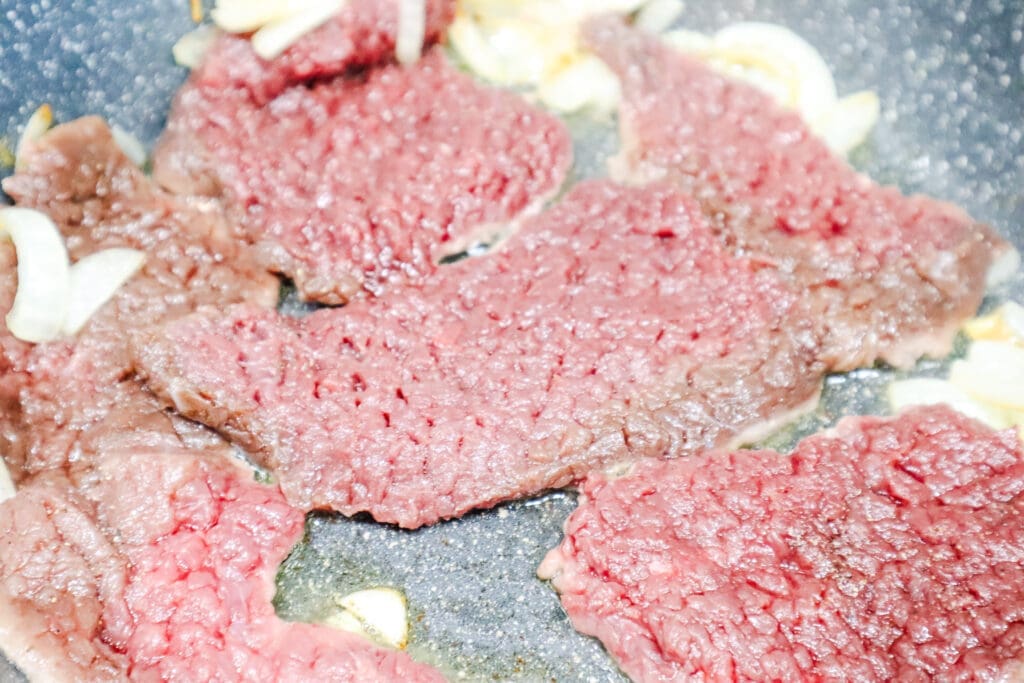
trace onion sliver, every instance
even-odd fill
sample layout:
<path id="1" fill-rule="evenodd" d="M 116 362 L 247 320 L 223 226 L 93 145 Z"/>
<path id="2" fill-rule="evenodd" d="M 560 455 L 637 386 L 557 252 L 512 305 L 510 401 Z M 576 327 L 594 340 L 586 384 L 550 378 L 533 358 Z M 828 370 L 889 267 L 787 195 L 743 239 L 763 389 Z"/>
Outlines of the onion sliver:
<path id="1" fill-rule="evenodd" d="M 397 590 L 390 588 L 373 588 L 352 593 L 336 601 L 340 611 L 327 617 L 323 623 L 332 627 L 360 635 L 384 645 L 403 650 L 408 643 L 408 616 L 405 596 Z"/>
<path id="2" fill-rule="evenodd" d="M 24 155 L 32 143 L 39 139 L 51 127 L 53 119 L 52 108 L 47 104 L 42 104 L 30 117 L 20 138 L 15 152 L 16 162 L 16 170 L 21 170 Z"/>
<path id="3" fill-rule="evenodd" d="M 148 155 L 143 145 L 139 139 L 131 133 L 115 125 L 111 129 L 112 136 L 115 142 L 128 159 L 137 166 L 141 167 L 145 165 Z"/>
<path id="4" fill-rule="evenodd" d="M 271 60 L 277 57 L 300 38 L 322 25 L 341 10 L 345 0 L 327 0 L 322 2 L 317 2 L 297 13 L 265 25 L 253 35 L 251 41 L 255 52 L 265 60 Z"/>
<path id="5" fill-rule="evenodd" d="M 70 288 L 70 269 L 67 251 L 58 228 L 48 216 L 37 211 L 15 207 L 0 209 L 0 238 L 7 237 L 14 243 L 17 257 L 18 286 L 13 305 L 6 317 L 6 324 L 12 335 L 21 340 L 36 343 L 50 341 L 59 338 L 66 315 Z"/>
<path id="6" fill-rule="evenodd" d="M 219 29 L 212 25 L 202 25 L 182 36 L 172 47 L 172 53 L 177 64 L 192 69 L 196 68 L 202 60 L 208 50 L 220 33 Z"/>
<path id="7" fill-rule="evenodd" d="M 685 8 L 683 0 L 649 0 L 639 11 L 634 23 L 638 27 L 652 33 L 661 33 L 671 27 L 682 14 Z"/>
<path id="8" fill-rule="evenodd" d="M 956 386 L 945 380 L 934 378 L 914 378 L 891 383 L 888 389 L 888 397 L 890 405 L 895 412 L 910 406 L 945 404 L 965 415 L 983 422 L 996 429 L 1001 429 L 1009 426 L 1009 421 L 1001 410 L 993 406 L 989 406 L 976 400 Z"/>
<path id="9" fill-rule="evenodd" d="M 403 64 L 413 64 L 420 58 L 425 38 L 426 26 L 426 9 L 425 0 L 396 0 L 398 4 L 398 27 L 395 51 L 396 59 Z"/>
<path id="10" fill-rule="evenodd" d="M 284 19 L 296 13 L 295 3 L 291 3 L 286 0 L 219 0 L 210 13 L 215 24 L 224 30 L 233 33 L 244 33 L 254 31 L 270 23 Z"/>
<path id="11" fill-rule="evenodd" d="M 1009 341 L 990 341 L 982 340 L 974 342 L 969 348 L 967 358 L 954 362 L 950 371 L 950 381 L 973 398 L 1003 408 L 1018 411 L 1024 411 L 1024 349 Z"/>
<path id="12" fill-rule="evenodd" d="M 0 503 L 14 496 L 16 492 L 14 485 L 6 466 L 0 457 Z"/>
<path id="13" fill-rule="evenodd" d="M 88 321 L 117 291 L 127 281 L 141 268 L 145 261 L 145 254 L 137 250 L 125 248 L 113 248 L 91 254 L 77 261 L 70 269 L 70 297 L 66 316 L 62 329 L 63 334 L 70 336 L 76 334 Z"/>

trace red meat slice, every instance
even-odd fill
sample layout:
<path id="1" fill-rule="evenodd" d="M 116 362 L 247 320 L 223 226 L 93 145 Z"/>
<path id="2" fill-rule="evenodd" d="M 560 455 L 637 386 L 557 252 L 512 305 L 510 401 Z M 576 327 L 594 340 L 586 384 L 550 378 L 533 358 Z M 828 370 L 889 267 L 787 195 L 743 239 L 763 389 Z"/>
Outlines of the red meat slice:
<path id="1" fill-rule="evenodd" d="M 150 387 L 185 415 L 213 427 L 248 448 L 277 475 L 290 502 L 303 509 L 329 508 L 349 514 L 367 510 L 379 520 L 413 527 L 570 483 L 595 468 L 634 458 L 681 454 L 740 440 L 814 401 L 820 384 L 817 338 L 808 313 L 772 270 L 726 255 L 705 225 L 694 203 L 670 187 L 630 189 L 603 181 L 579 185 L 563 202 L 528 224 L 495 253 L 443 267 L 421 287 L 396 287 L 384 296 L 295 320 L 249 307 L 205 311 L 155 331 L 137 350 Z"/>
<path id="2" fill-rule="evenodd" d="M 546 557 L 539 574 L 552 580 L 576 629 L 599 638 L 629 676 L 638 681 L 717 680 L 995 681 L 1021 679 L 1024 650 L 1024 454 L 1014 432 L 997 433 L 942 406 L 914 410 L 895 418 L 848 418 L 833 432 L 804 439 L 790 457 L 767 451 L 712 452 L 700 458 L 642 462 L 621 479 L 595 476 L 583 485 L 581 506 L 568 518 L 563 543 Z"/>
<path id="3" fill-rule="evenodd" d="M 922 196 L 904 197 L 896 188 L 879 186 L 853 169 L 810 132 L 797 113 L 782 109 L 755 87 L 723 77 L 706 66 L 662 43 L 657 37 L 626 26 L 619 19 L 602 17 L 585 27 L 586 42 L 620 75 L 624 96 L 621 114 L 623 149 L 612 165 L 613 176 L 636 183 L 668 177 L 699 200 L 726 244 L 744 253 L 757 255 L 777 265 L 803 291 L 826 328 L 824 359 L 833 370 L 846 370 L 883 360 L 897 366 L 910 366 L 920 355 L 946 356 L 960 324 L 975 313 L 983 296 L 990 265 L 1010 247 L 990 230 L 953 205 Z"/>
<path id="4" fill-rule="evenodd" d="M 17 480 L 42 471 L 87 463 L 89 455 L 120 447 L 171 447 L 194 444 L 205 447 L 221 440 L 165 410 L 134 376 L 134 363 L 128 352 L 128 337 L 145 327 L 189 313 L 202 304 L 249 302 L 268 307 L 275 305 L 280 284 L 237 244 L 222 216 L 210 207 L 179 200 L 158 189 L 116 146 L 106 125 L 97 118 L 86 118 L 55 128 L 20 158 L 25 167 L 3 182 L 4 189 L 23 207 L 37 209 L 51 216 L 63 233 L 73 260 L 112 246 L 142 249 L 148 258 L 142 270 L 134 276 L 74 339 L 32 346 L 16 341 L 0 323 L 0 450 Z M 0 305 L 13 299 L 16 284 L 14 252 L 10 245 L 0 244 Z"/>
<path id="5" fill-rule="evenodd" d="M 446 256 L 510 230 L 518 218 L 535 211 L 560 188 L 571 162 L 571 139 L 563 123 L 510 92 L 482 86 L 449 64 L 439 47 L 412 66 L 385 65 L 360 75 L 305 82 L 288 87 L 266 104 L 254 101 L 248 90 L 224 78 L 216 51 L 178 94 L 165 135 L 154 156 L 154 178 L 177 193 L 216 197 L 258 250 L 267 266 L 292 278 L 304 298 L 330 304 L 343 303 L 364 290 L 376 295 L 390 283 L 421 281 Z"/>

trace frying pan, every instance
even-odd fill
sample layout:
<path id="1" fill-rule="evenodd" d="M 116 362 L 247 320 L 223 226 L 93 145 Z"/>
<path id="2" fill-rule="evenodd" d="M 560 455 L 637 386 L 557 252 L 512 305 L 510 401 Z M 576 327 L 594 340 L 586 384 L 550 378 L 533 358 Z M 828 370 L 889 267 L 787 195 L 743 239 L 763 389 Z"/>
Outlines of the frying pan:
<path id="1" fill-rule="evenodd" d="M 736 2 L 688 3 L 684 24 L 706 32 L 740 19 L 784 23 L 814 44 L 833 67 L 841 94 L 869 87 L 881 95 L 883 116 L 869 142 L 853 154 L 850 161 L 879 181 L 957 202 L 1024 249 L 1024 1 L 988 0 L 841 1 L 748 0 Z M 411 611 L 413 656 L 438 664 L 455 677 L 476 680 L 624 680 L 597 642 L 573 632 L 552 589 L 535 578 L 536 565 L 561 536 L 561 524 L 574 506 L 573 493 L 557 492 L 410 533 L 363 520 L 316 514 L 309 517 L 307 540 L 295 550 L 280 570 L 276 606 L 287 619 L 313 620 L 330 609 L 332 597 L 370 586 L 393 585 L 407 593 Z M 186 76 L 170 57 L 171 44 L 191 27 L 187 0 L 0 0 L 0 132 L 13 144 L 32 109 L 50 102 L 59 121 L 96 112 L 152 145 L 161 130 L 172 94 Z M 833 424 L 843 414 L 885 413 L 884 389 L 895 373 L 878 367 L 828 379 L 819 411 L 769 441 L 771 446 L 787 448 L 803 435 Z M 600 159 L 616 145 L 613 133 L 575 121 L 579 177 L 600 173 Z M 986 309 L 1009 297 L 1024 301 L 1024 279 L 1019 276 L 986 299 Z M 949 362 L 925 361 L 910 374 L 943 374 Z M 0 681 L 24 679 L 0 660 Z"/>

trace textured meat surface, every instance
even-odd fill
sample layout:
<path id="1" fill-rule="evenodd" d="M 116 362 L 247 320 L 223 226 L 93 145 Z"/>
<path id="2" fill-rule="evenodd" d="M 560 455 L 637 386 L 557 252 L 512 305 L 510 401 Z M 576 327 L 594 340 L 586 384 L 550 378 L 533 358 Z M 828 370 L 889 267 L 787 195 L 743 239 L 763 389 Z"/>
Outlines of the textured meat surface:
<path id="1" fill-rule="evenodd" d="M 815 400 L 820 383 L 817 338 L 806 313 L 773 272 L 725 254 L 690 200 L 670 187 L 626 188 L 605 181 L 580 184 L 565 200 L 525 226 L 497 252 L 444 267 L 422 287 L 397 287 L 384 296 L 295 320 L 249 307 L 206 311 L 158 330 L 137 353 L 150 386 L 186 415 L 214 427 L 252 449 L 277 475 L 290 502 L 302 508 L 330 508 L 349 514 L 368 510 L 376 519 L 413 527 L 500 501 L 566 485 L 595 467 L 638 457 L 680 454 L 733 441 L 742 433 Z"/>
<path id="2" fill-rule="evenodd" d="M 388 283 L 418 281 L 433 271 L 439 259 L 509 228 L 518 216 L 534 211 L 560 188 L 571 161 L 571 140 L 563 122 L 529 104 L 514 93 L 481 86 L 452 66 L 438 47 L 413 66 L 387 65 L 359 75 L 293 85 L 265 105 L 254 101 L 248 91 L 216 76 L 220 69 L 216 54 L 195 72 L 176 99 L 166 133 L 154 156 L 154 178 L 177 193 L 218 197 L 271 268 L 292 278 L 305 298 L 331 304 L 343 303 L 363 290 L 378 294 Z"/>
<path id="3" fill-rule="evenodd" d="M 220 37 L 211 49 L 211 56 L 199 77 L 204 83 L 216 88 L 239 87 L 246 89 L 255 101 L 265 103 L 289 86 L 319 78 L 329 77 L 360 67 L 365 67 L 392 60 L 398 28 L 398 0 L 349 0 L 335 16 L 317 29 L 305 35 L 272 61 L 263 60 L 253 50 L 248 36 L 225 35 Z M 455 0 L 426 0 L 425 44 L 437 42 L 455 14 Z"/>
<path id="4" fill-rule="evenodd" d="M 835 432 L 804 439 L 790 457 L 771 452 L 715 452 L 699 458 L 638 464 L 632 473 L 617 480 L 595 477 L 585 484 L 583 502 L 566 523 L 566 538 L 544 561 L 540 574 L 552 579 L 576 628 L 601 640 L 626 672 L 637 681 L 698 680 L 965 680 L 1020 680 L 1024 640 L 1024 456 L 1014 433 L 996 433 L 946 408 L 934 407 L 913 410 L 896 418 L 849 418 Z"/>
<path id="5" fill-rule="evenodd" d="M 277 567 L 303 533 L 303 515 L 286 503 L 278 488 L 255 483 L 250 472 L 223 457 L 190 452 L 137 451 L 94 458 L 94 469 L 77 483 L 87 513 L 69 503 L 48 484 L 37 480 L 0 506 L 0 548 L 0 588 L 14 598 L 0 610 L 0 633 L 34 637 L 30 662 L 54 673 L 43 680 L 253 681 L 442 681 L 433 669 L 416 663 L 403 653 L 381 649 L 357 636 L 323 627 L 283 622 L 275 614 L 272 601 Z M 11 656 L 31 674 L 44 669 L 25 667 L 25 659 L 12 647 Z M 116 553 L 106 539 L 116 540 Z"/>
<path id="6" fill-rule="evenodd" d="M 995 253 L 1008 248 L 997 236 L 955 206 L 921 196 L 904 197 L 896 188 L 878 186 L 831 153 L 794 112 L 783 110 L 757 88 L 722 77 L 700 63 L 671 49 L 654 36 L 629 28 L 616 19 L 603 18 L 587 26 L 587 41 L 622 79 L 624 96 L 621 117 L 623 150 L 613 164 L 613 176 L 637 182 L 669 177 L 699 199 L 729 245 L 779 264 L 809 296 L 818 316 L 826 323 L 825 360 L 835 370 L 845 370 L 882 360 L 905 367 L 924 354 L 946 356 L 959 323 L 975 313 L 984 293 L 986 275 Z"/>
<path id="7" fill-rule="evenodd" d="M 96 526 L 85 510 L 62 489 L 45 483 L 29 487 L 0 506 L 0 648 L 33 681 L 126 681 L 127 659 L 103 638 L 101 622 L 123 620 L 127 615 L 123 599 L 126 574 L 125 561 Z"/>
<path id="8" fill-rule="evenodd" d="M 6 366 L 0 391 L 0 447 L 16 479 L 45 470 L 86 462 L 88 454 L 118 447 L 206 444 L 217 438 L 178 418 L 170 416 L 134 376 L 127 338 L 141 328 L 191 312 L 201 304 L 247 302 L 270 307 L 276 303 L 278 282 L 237 245 L 222 217 L 213 209 L 175 199 L 155 187 L 119 150 L 102 120 L 88 117 L 54 129 L 24 156 L 25 168 L 4 181 L 4 188 L 20 206 L 41 210 L 51 216 L 64 235 L 73 260 L 108 247 L 131 247 L 147 252 L 146 264 L 73 340 L 29 346 L 15 341 L 0 327 L 0 370 Z M 17 278 L 6 269 L 0 277 L 0 302 L 12 297 Z M 14 264 L 13 250 L 0 245 L 0 261 Z"/>

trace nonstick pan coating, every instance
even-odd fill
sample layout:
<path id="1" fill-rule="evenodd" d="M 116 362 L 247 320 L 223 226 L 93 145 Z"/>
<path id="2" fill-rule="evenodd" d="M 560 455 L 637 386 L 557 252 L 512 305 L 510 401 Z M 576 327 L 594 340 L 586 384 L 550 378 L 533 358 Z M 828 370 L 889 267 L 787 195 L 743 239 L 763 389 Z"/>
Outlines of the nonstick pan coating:
<path id="1" fill-rule="evenodd" d="M 833 67 L 841 94 L 869 87 L 881 94 L 883 117 L 868 143 L 852 155 L 853 163 L 879 181 L 957 202 L 1024 249 L 1024 60 L 1024 2 L 952 0 L 903 2 L 750 1 L 688 4 L 683 23 L 688 28 L 710 30 L 741 19 L 784 23 L 814 44 Z M 293 552 L 279 574 L 277 608 L 286 619 L 314 619 L 330 608 L 333 596 L 376 585 L 395 585 L 407 594 L 411 608 L 413 655 L 440 665 L 454 677 L 476 680 L 623 680 L 598 642 L 574 633 L 552 589 L 535 578 L 536 565 L 561 536 L 561 524 L 575 505 L 572 493 L 555 493 L 408 533 L 362 520 L 320 514 L 309 517 L 307 541 Z M 186 0 L 155 0 L 127 3 L 116 0 L 0 0 L 0 132 L 12 146 L 30 112 L 43 103 L 51 103 L 60 122 L 96 112 L 152 145 L 161 130 L 170 99 L 186 73 L 171 61 L 170 45 L 192 26 Z M 881 368 L 830 378 L 820 410 L 769 442 L 780 449 L 847 414 L 885 413 L 884 387 L 894 374 Z M 578 177 L 600 173 L 600 159 L 617 144 L 610 132 L 576 121 Z M 1010 296 L 1024 301 L 1024 280 L 1019 276 L 986 300 L 986 308 Z M 924 362 L 912 374 L 944 373 L 946 363 Z M 0 660 L 0 682 L 21 678 Z"/>

